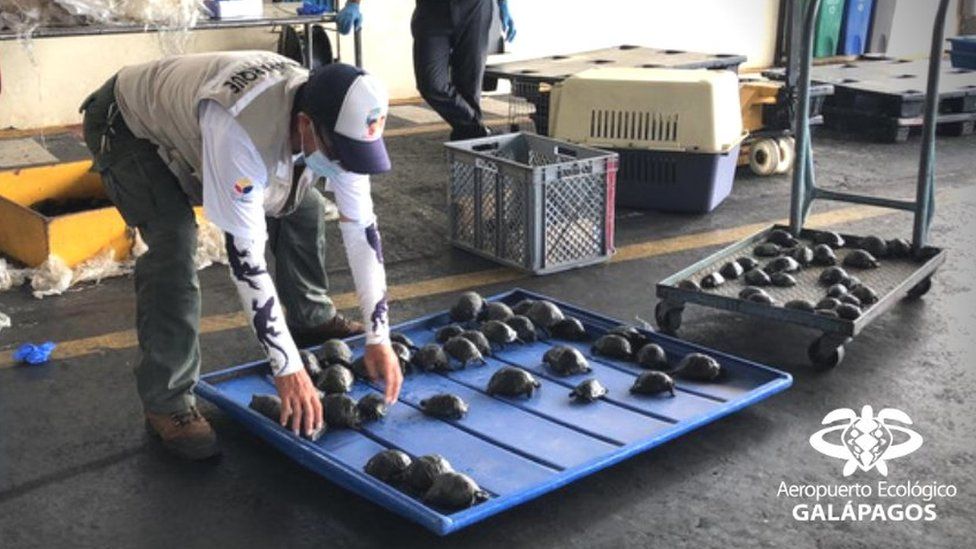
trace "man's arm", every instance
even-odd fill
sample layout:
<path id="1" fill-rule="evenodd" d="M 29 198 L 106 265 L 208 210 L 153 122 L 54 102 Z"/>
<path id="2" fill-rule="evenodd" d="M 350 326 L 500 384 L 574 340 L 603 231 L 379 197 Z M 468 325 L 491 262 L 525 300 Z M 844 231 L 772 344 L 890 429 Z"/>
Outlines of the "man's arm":
<path id="1" fill-rule="evenodd" d="M 366 364 L 373 376 L 380 376 L 385 380 L 387 402 L 396 401 L 402 380 L 399 364 L 390 346 L 386 275 L 383 259 L 381 239 L 370 195 L 370 182 L 368 176 L 345 172 L 341 177 L 329 179 L 328 188 L 335 193 L 337 206 L 341 215 L 339 224 L 366 330 Z"/>
<path id="2" fill-rule="evenodd" d="M 204 209 L 208 219 L 224 231 L 231 276 L 235 283 L 243 308 L 248 315 L 253 329 L 268 358 L 282 402 L 281 425 L 286 426 L 290 422 L 292 430 L 297 434 L 302 430 L 308 435 L 322 426 L 322 410 L 317 391 L 306 373 L 296 346 L 287 328 L 276 291 L 264 258 L 266 235 L 263 195 L 267 172 L 262 160 L 245 132 L 227 111 L 214 102 L 207 102 L 201 108 L 200 122 L 203 139 L 202 159 L 203 163 Z"/>

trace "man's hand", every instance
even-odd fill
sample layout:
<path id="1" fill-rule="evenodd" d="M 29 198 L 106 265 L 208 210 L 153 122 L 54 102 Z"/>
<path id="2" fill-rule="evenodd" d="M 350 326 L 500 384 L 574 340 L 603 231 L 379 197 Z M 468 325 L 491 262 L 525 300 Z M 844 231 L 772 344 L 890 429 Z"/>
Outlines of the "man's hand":
<path id="1" fill-rule="evenodd" d="M 304 369 L 292 374 L 286 375 L 275 378 L 275 384 L 282 403 L 282 410 L 280 421 L 282 426 L 288 428 L 289 418 L 291 425 L 291 429 L 297 437 L 300 433 L 301 428 L 307 436 L 323 426 L 323 412 L 318 393 Z"/>
<path id="2" fill-rule="evenodd" d="M 397 356 L 389 344 L 374 344 L 366 346 L 364 361 L 370 377 L 375 380 L 383 378 L 385 386 L 385 395 L 387 404 L 393 404 L 397 400 L 402 383 L 402 374 Z"/>
<path id="3" fill-rule="evenodd" d="M 516 35 L 516 31 L 513 19 L 511 16 L 509 8 L 506 0 L 498 0 L 499 13 L 499 17 L 502 29 L 505 31 L 505 38 L 507 42 L 513 42 Z"/>
<path id="4" fill-rule="evenodd" d="M 359 6 L 359 0 L 347 0 L 344 6 L 337 15 L 336 20 L 338 30 L 342 34 L 347 34 L 354 28 L 357 30 L 361 30 L 363 18 Z"/>

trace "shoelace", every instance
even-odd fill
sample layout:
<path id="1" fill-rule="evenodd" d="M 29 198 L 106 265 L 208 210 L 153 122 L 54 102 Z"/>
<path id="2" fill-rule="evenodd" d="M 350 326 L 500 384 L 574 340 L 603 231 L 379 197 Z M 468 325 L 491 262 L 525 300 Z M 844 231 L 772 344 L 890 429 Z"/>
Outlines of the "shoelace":
<path id="1" fill-rule="evenodd" d="M 195 421 L 201 416 L 195 407 L 191 407 L 189 410 L 182 412 L 178 412 L 171 414 L 171 418 L 178 426 L 184 426 Z"/>

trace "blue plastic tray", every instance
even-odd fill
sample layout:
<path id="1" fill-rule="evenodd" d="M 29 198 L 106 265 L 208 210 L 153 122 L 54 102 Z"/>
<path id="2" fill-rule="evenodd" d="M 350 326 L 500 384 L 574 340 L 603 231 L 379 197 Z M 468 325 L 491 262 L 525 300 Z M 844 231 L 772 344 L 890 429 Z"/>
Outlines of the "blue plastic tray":
<path id="1" fill-rule="evenodd" d="M 247 407 L 253 393 L 274 393 L 274 386 L 265 361 L 248 364 L 205 375 L 195 391 L 299 463 L 338 484 L 441 535 L 466 527 L 716 420 L 786 389 L 793 381 L 789 374 L 655 333 L 647 333 L 675 362 L 689 352 L 704 352 L 718 359 L 728 373 L 722 383 L 677 382 L 677 397 L 630 396 L 628 390 L 639 368 L 635 365 L 604 358 L 588 357 L 594 371 L 587 376 L 554 377 L 541 366 L 541 356 L 556 340 L 528 345 L 511 344 L 488 359 L 487 366 L 472 366 L 450 374 L 418 373 L 405 377 L 400 400 L 382 421 L 366 424 L 360 431 L 332 430 L 315 443 L 297 437 Z M 414 457 L 434 452 L 445 456 L 457 470 L 472 476 L 492 497 L 482 504 L 448 515 L 365 474 L 362 470 L 369 457 L 386 448 L 399 448 Z M 531 399 L 487 396 L 483 390 L 494 371 L 509 363 L 527 368 L 543 384 Z M 419 412 L 418 401 L 439 391 L 460 395 L 470 406 L 470 414 L 458 421 L 433 420 Z M 449 322 L 446 312 L 401 324 L 393 329 L 406 333 L 419 346 L 433 340 L 435 330 Z M 590 376 L 596 377 L 611 391 L 604 399 L 588 405 L 573 404 L 568 396 L 573 385 Z M 579 318 L 593 336 L 601 333 L 620 322 L 551 299 L 568 314 Z M 512 304 L 524 298 L 549 299 L 520 289 L 490 298 Z M 350 396 L 357 398 L 381 388 L 358 380 Z M 362 353 L 362 337 L 348 341 L 356 354 Z M 577 346 L 589 356 L 589 345 L 581 342 Z"/>

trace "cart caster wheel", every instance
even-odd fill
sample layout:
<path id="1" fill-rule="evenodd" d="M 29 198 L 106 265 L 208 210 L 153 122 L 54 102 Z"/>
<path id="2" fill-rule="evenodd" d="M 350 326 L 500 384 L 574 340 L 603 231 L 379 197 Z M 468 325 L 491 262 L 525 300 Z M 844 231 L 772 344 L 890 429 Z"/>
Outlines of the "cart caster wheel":
<path id="1" fill-rule="evenodd" d="M 780 155 L 780 162 L 776 165 L 775 172 L 777 174 L 784 174 L 790 171 L 793 166 L 795 157 L 795 143 L 793 137 L 781 137 L 776 140 Z"/>
<path id="2" fill-rule="evenodd" d="M 659 302 L 655 308 L 655 319 L 661 332 L 671 335 L 676 334 L 681 325 L 683 307 L 670 306 L 663 302 Z"/>
<path id="3" fill-rule="evenodd" d="M 931 277 L 924 279 L 915 286 L 908 291 L 907 297 L 910 299 L 918 299 L 925 295 L 925 294 L 929 292 L 932 286 L 932 282 Z"/>
<path id="4" fill-rule="evenodd" d="M 821 371 L 829 370 L 837 366 L 843 361 L 845 354 L 845 350 L 843 345 L 832 347 L 828 345 L 826 349 L 823 340 L 819 339 L 808 348 L 808 356 L 813 365 L 816 370 Z"/>
<path id="5" fill-rule="evenodd" d="M 762 176 L 768 176 L 774 174 L 781 161 L 780 149 L 775 140 L 766 138 L 755 141 L 750 147 L 750 151 L 749 164 L 752 171 L 756 174 Z"/>

